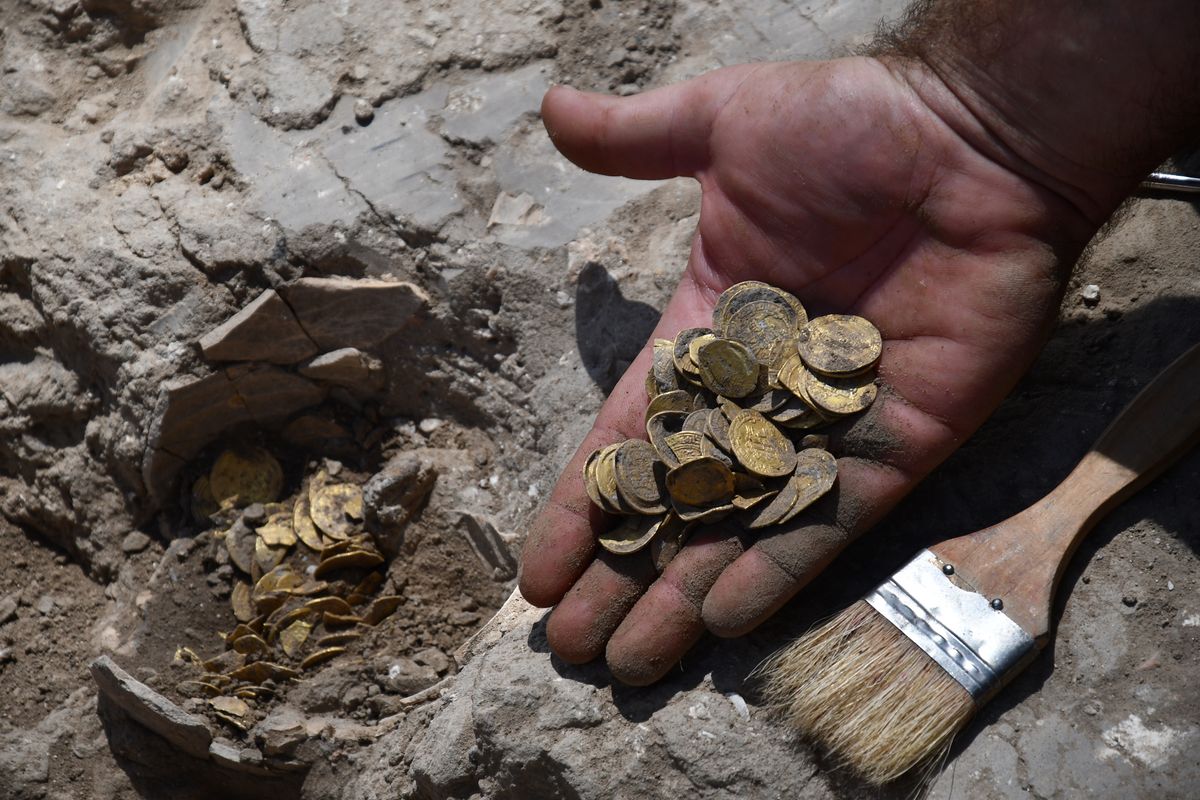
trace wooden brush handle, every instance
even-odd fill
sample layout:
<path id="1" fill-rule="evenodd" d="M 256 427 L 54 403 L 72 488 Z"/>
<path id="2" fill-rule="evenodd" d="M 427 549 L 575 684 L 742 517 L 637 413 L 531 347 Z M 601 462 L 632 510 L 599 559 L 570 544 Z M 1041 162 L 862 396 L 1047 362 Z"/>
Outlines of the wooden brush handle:
<path id="1" fill-rule="evenodd" d="M 1042 644 L 1049 636 L 1052 599 L 1063 570 L 1080 542 L 1102 516 L 1156 476 L 1200 438 L 1200 345 L 1195 345 L 1172 363 L 1135 397 L 1103 433 L 1072 472 L 1041 501 L 996 526 L 929 548 L 954 568 L 954 579 L 991 598 L 1001 598 L 1004 612 Z"/>

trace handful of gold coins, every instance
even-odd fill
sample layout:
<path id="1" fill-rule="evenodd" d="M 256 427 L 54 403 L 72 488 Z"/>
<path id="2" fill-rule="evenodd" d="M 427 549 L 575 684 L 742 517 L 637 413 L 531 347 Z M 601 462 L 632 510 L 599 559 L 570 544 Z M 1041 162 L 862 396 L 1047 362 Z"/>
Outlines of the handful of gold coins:
<path id="1" fill-rule="evenodd" d="M 360 486 L 332 480 L 324 469 L 313 475 L 291 505 L 274 501 L 283 485 L 283 471 L 272 455 L 258 446 L 224 451 L 193 493 L 208 501 L 204 509 L 233 508 L 254 502 L 264 504 L 258 524 L 249 525 L 240 520 L 219 534 L 233 566 L 248 579 L 236 578 L 229 600 L 238 625 L 223 637 L 224 651 L 206 660 L 185 646 L 178 649 L 175 657 L 196 667 L 199 675 L 178 685 L 181 694 L 205 697 L 216 716 L 239 730 L 247 731 L 254 706 L 273 697 L 281 685 L 345 652 L 349 644 L 393 613 L 404 600 L 400 596 L 377 594 L 384 581 L 385 559 L 363 527 L 363 500 Z"/>
<path id="2" fill-rule="evenodd" d="M 645 416 L 648 441 L 637 439 L 613 444 L 591 453 L 584 467 L 585 485 L 591 500 L 606 512 L 628 516 L 621 524 L 600 536 L 599 545 L 613 554 L 630 554 L 648 547 L 660 571 L 682 547 L 693 526 L 737 514 L 742 527 L 756 530 L 787 523 L 834 487 L 838 462 L 827 449 L 828 437 L 813 432 L 832 422 L 866 410 L 876 398 L 875 368 L 882 351 L 882 335 L 868 320 L 856 316 L 830 315 L 810 319 L 797 297 L 755 280 L 733 285 L 720 296 L 713 310 L 713 327 L 682 330 L 674 340 L 655 340 L 652 367 L 645 383 L 649 401 Z"/>

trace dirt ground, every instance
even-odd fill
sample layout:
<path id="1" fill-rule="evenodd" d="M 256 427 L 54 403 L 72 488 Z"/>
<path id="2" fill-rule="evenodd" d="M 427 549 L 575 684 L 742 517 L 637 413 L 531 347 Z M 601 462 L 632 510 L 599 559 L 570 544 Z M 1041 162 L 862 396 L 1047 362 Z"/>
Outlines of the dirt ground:
<path id="1" fill-rule="evenodd" d="M 638 692 L 614 685 L 600 665 L 570 668 L 547 655 L 543 616 L 508 598 L 523 532 L 602 400 L 655 323 L 687 255 L 699 201 L 694 185 L 589 177 L 553 154 L 536 113 L 542 92 L 554 82 L 625 94 L 745 60 L 842 53 L 904 5 L 890 0 L 638 0 L 499 0 L 495 3 L 241 0 L 3 0 L 0 4 L 0 557 L 0 800 L 284 796 L 314 798 L 877 797 L 794 742 L 756 707 L 746 673 L 784 640 L 857 597 L 922 545 L 983 527 L 1024 508 L 1056 483 L 1139 386 L 1200 336 L 1200 205 L 1164 195 L 1133 199 L 1080 261 L 1047 350 L 997 414 L 880 527 L 767 626 L 738 642 L 705 641 L 664 684 Z M 1064 577 L 1056 643 L 970 725 L 932 789 L 932 798 L 1194 798 L 1200 790 L 1200 700 L 1194 690 L 1200 650 L 1200 535 L 1196 507 L 1200 454 L 1194 452 L 1098 526 Z M 403 598 L 396 611 L 296 683 L 273 683 L 238 727 L 184 685 L 199 674 L 176 651 L 214 657 L 235 625 L 230 592 L 250 576 L 231 563 L 224 537 L 262 510 L 195 513 L 194 487 L 221 451 L 250 443 L 267 448 L 283 465 L 278 500 L 289 510 L 319 469 L 366 490 L 368 521 L 386 556 L 379 593 Z M 90 665 L 101 654 L 208 728 L 215 750 L 199 755 L 136 721 L 136 700 L 99 696 Z M 283 309 L 268 323 L 273 352 L 255 351 L 222 324 L 265 299 Z M 378 321 L 371 306 L 402 289 L 415 299 L 411 319 Z M 296 287 L 308 281 L 319 301 L 306 307 Z M 348 314 L 337 292 L 358 292 Z"/>

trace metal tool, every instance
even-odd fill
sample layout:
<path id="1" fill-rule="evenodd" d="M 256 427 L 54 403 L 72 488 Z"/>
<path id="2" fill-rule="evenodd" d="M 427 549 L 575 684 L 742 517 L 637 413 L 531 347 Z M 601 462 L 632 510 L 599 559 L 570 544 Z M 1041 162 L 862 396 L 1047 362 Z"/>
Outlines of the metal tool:
<path id="1" fill-rule="evenodd" d="M 1140 186 L 1141 190 L 1149 190 L 1185 194 L 1200 194 L 1200 177 L 1196 177 L 1178 174 L 1162 172 L 1154 172 L 1141 182 Z"/>

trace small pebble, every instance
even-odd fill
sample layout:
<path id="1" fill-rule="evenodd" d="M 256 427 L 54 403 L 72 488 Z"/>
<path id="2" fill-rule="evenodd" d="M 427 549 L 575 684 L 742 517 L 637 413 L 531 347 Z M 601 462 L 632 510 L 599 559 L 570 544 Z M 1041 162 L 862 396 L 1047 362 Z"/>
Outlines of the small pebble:
<path id="1" fill-rule="evenodd" d="M 1122 596 L 1122 603 L 1128 607 L 1133 607 L 1137 605 L 1138 600 L 1136 596 L 1128 595 Z"/>
<path id="2" fill-rule="evenodd" d="M 145 550 L 149 545 L 151 541 L 150 537 L 146 534 L 140 531 L 135 530 L 126 535 L 123 540 L 121 546 L 122 551 L 127 554 L 134 554 Z"/>
<path id="3" fill-rule="evenodd" d="M 1168 591 L 1173 591 L 1175 587 L 1174 588 L 1174 584 L 1171 580 L 1167 580 L 1167 587 Z"/>
<path id="4" fill-rule="evenodd" d="M 421 432 L 427 435 L 431 434 L 444 424 L 441 419 L 433 418 L 426 418 L 419 423 L 418 427 Z"/>
<path id="5" fill-rule="evenodd" d="M 1088 284 L 1080 291 L 1080 296 L 1084 304 L 1090 307 L 1096 306 L 1100 300 L 1100 289 L 1098 285 L 1094 284 Z"/>
<path id="6" fill-rule="evenodd" d="M 243 520 L 249 525 L 254 526 L 266 521 L 266 511 L 263 503 L 253 503 L 245 508 L 242 514 Z"/>
<path id="7" fill-rule="evenodd" d="M 358 99 L 354 105 L 354 115 L 356 120 L 359 124 L 364 126 L 369 124 L 374 118 L 375 113 L 373 108 L 370 103 L 362 99 Z"/>

